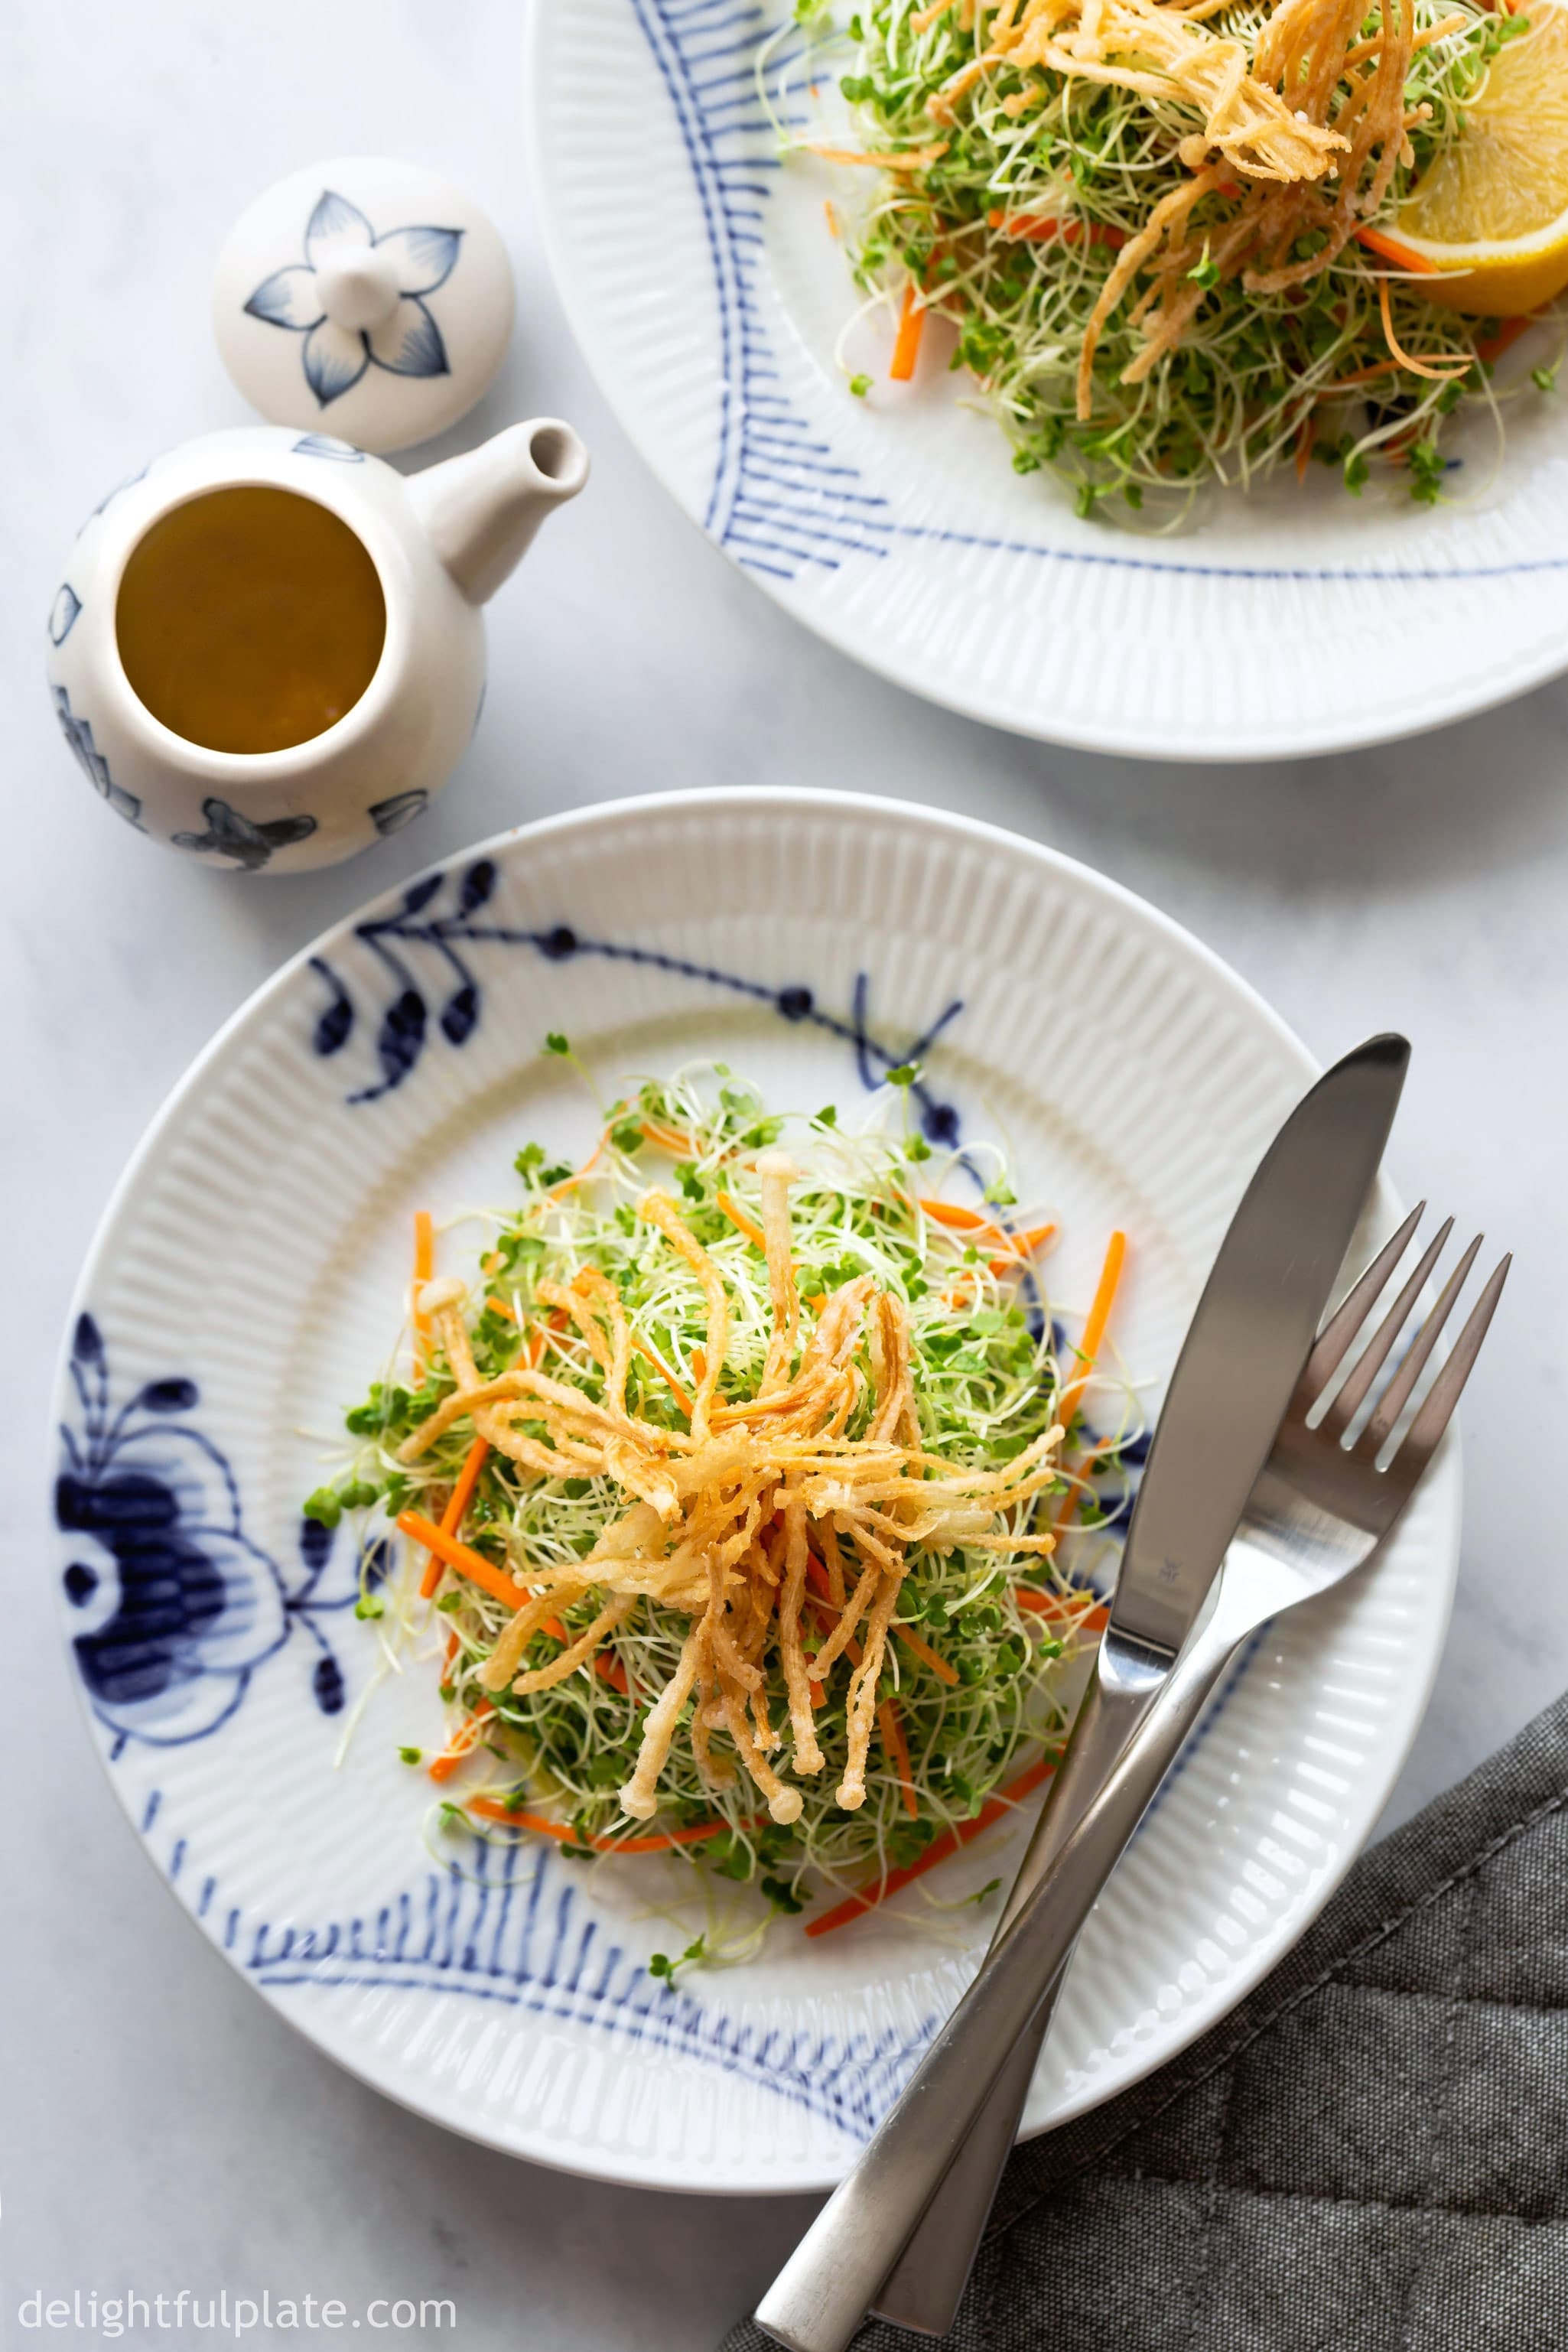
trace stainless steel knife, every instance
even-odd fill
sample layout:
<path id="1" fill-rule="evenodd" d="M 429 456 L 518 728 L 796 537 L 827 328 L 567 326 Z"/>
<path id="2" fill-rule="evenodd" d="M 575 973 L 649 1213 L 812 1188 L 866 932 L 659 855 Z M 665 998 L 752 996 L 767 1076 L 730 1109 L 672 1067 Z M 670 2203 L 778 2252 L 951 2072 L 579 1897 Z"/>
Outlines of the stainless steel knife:
<path id="1" fill-rule="evenodd" d="M 1409 1062 L 1408 1043 L 1391 1034 L 1369 1040 L 1322 1076 L 1285 1122 L 1247 1187 L 1215 1259 L 1172 1379 L 1132 1517 L 1110 1624 L 1067 1753 L 984 1968 L 897 2104 L 756 2310 L 759 2325 L 795 2352 L 844 2352 L 868 2307 L 927 2332 L 943 2332 L 952 2320 L 1026 2092 L 1039 2040 L 1018 2054 L 1067 1950 L 1037 1984 L 1026 1927 L 1037 1929 L 1039 1886 L 1167 1680 L 1203 1606 L 1289 1402 L 1381 1159 Z M 899 2263 L 938 2187 L 943 2188 L 941 2239 Z M 975 2126 L 983 2105 L 1005 2074 L 1005 2097 Z M 976 2126 L 973 2171 L 954 2163 Z M 973 2231 L 966 2253 L 949 2198 Z"/>

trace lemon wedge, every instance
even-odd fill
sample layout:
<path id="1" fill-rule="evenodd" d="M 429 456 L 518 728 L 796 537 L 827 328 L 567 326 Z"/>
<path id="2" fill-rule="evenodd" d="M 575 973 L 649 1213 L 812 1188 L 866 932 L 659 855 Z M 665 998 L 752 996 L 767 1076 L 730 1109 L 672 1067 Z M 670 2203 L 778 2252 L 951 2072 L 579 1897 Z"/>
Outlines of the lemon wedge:
<path id="1" fill-rule="evenodd" d="M 1568 7 L 1554 0 L 1526 0 L 1530 29 L 1508 43 L 1496 56 L 1480 96 L 1468 108 L 1461 135 L 1426 170 L 1400 209 L 1394 229 L 1396 241 L 1437 270 L 1465 274 L 1422 285 L 1421 291 L 1432 302 L 1471 314 L 1510 319 L 1531 311 L 1568 287 Z"/>

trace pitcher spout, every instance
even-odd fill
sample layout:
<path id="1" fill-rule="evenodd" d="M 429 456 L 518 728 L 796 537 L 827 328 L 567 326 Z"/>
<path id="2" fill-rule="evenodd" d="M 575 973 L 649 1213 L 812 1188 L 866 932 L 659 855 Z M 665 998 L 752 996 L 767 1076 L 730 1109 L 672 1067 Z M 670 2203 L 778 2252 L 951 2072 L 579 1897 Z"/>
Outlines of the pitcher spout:
<path id="1" fill-rule="evenodd" d="M 548 512 L 577 495 L 588 479 L 589 457 L 582 440 L 570 425 L 557 419 L 541 418 L 513 425 L 471 451 L 444 461 L 412 478 L 407 485 L 416 510 L 441 561 L 466 597 L 476 605 L 487 602 L 519 563 Z"/>

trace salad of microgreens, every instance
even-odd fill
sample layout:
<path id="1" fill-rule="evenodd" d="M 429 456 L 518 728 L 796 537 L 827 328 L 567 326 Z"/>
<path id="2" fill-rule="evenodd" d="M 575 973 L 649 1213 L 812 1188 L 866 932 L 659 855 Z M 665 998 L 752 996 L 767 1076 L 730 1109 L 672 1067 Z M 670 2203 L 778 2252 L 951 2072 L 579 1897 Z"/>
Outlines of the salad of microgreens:
<path id="1" fill-rule="evenodd" d="M 915 1070 L 898 1071 L 861 1127 L 832 1108 L 784 1119 L 721 1064 L 641 1082 L 606 1108 L 597 1149 L 576 1171 L 529 1142 L 516 1156 L 518 1195 L 471 1248 L 472 1282 L 416 1288 L 413 1346 L 345 1416 L 353 1455 L 305 1508 L 327 1521 L 362 1507 L 444 1532 L 441 1558 L 411 1542 L 401 1576 L 368 1584 L 360 1607 L 401 1656 L 428 1654 L 449 1715 L 446 1749 L 401 1751 L 446 1787 L 445 1824 L 478 1837 L 552 1836 L 567 1856 L 657 1850 L 757 1890 L 773 1911 L 795 1914 L 826 1885 L 861 1890 L 971 1825 L 1012 1775 L 1063 1728 L 1063 1678 L 1098 1603 L 1081 1559 L 1051 1549 L 1052 1529 L 1103 1528 L 1126 1503 L 1125 1457 L 1141 1434 L 1129 1391 L 1102 1372 L 1092 1391 L 1099 1438 L 1086 1436 L 1079 1401 L 1093 1370 L 1047 1305 L 1038 1267 L 1052 1230 L 1022 1223 L 999 1150 L 936 1148 L 920 1132 Z M 863 1567 L 891 1612 L 865 1720 L 874 1720 L 860 1801 L 847 1795 L 858 1645 L 847 1637 L 813 1690 L 804 1730 L 784 1651 L 741 1613 L 726 1614 L 713 1674 L 746 1704 L 743 1718 L 678 1686 L 708 1590 L 708 1568 L 679 1606 L 654 1513 L 625 1484 L 652 1476 L 616 1452 L 613 1426 L 638 1433 L 638 1459 L 689 1475 L 728 1429 L 758 1453 L 770 1382 L 785 1402 L 832 1378 L 845 1478 L 868 1465 L 899 1331 L 908 1332 L 900 1459 L 914 1480 L 969 1483 L 982 1506 L 921 1519 L 919 1487 L 870 1505 L 847 1486 L 816 1496 L 793 1601 L 785 1529 L 789 1477 L 810 1479 L 810 1436 L 769 1486 L 751 1454 L 727 1474 L 752 1496 L 740 1600 L 763 1620 L 796 1610 L 808 1674 Z M 623 1811 L 661 1693 L 679 1701 L 652 1804 Z M 784 1195 L 799 1330 L 780 1341 L 780 1265 L 765 1245 Z M 871 1573 L 893 1523 L 903 1531 L 892 1585 Z M 838 1370 L 813 1370 L 813 1349 L 837 1315 Z M 722 1286 L 722 1362 L 709 1368 L 716 1307 L 706 1271 Z M 632 1526 L 647 1557 L 640 1582 L 622 1575 Z M 795 1773 L 784 1801 L 764 1799 L 784 1772 L 793 1722 Z M 801 1740 L 816 1736 L 822 1767 L 801 1770 Z M 506 1675 L 484 1678 L 510 1625 Z M 705 1958 L 700 1937 L 659 1974 Z M 1049 1434 L 1060 1415 L 1075 1424 L 1060 1450 Z"/>
<path id="2" fill-rule="evenodd" d="M 946 7 L 874 0 L 837 19 L 827 0 L 801 0 L 758 73 L 784 147 L 834 152 L 844 131 L 823 110 L 836 77 L 863 155 L 887 168 L 847 174 L 847 251 L 869 308 L 894 300 L 952 322 L 952 367 L 970 371 L 1010 436 L 1017 472 L 1049 468 L 1070 487 L 1079 512 L 1173 526 L 1204 480 L 1247 484 L 1284 462 L 1329 464 L 1358 495 L 1375 467 L 1425 505 L 1456 491 L 1444 432 L 1459 407 L 1488 410 L 1501 438 L 1501 399 L 1552 389 L 1556 362 L 1540 364 L 1504 391 L 1493 369 L 1515 326 L 1436 307 L 1387 232 L 1403 197 L 1437 152 L 1455 140 L 1500 47 L 1528 30 L 1528 17 L 1463 0 L 1409 0 L 1404 144 L 1387 172 L 1370 159 L 1371 197 L 1347 190 L 1339 206 L 1363 221 L 1333 234 L 1326 193 L 1296 236 L 1268 184 L 1212 164 L 1195 192 L 1190 163 L 1215 131 L 1201 98 L 1157 93 L 1133 25 L 1126 58 L 1070 72 L 997 55 L 998 28 L 1018 33 L 1019 0 L 952 0 Z M 1346 79 L 1323 98 L 1325 136 L 1363 104 L 1357 68 L 1389 37 L 1389 13 L 1347 14 Z M 1275 10 L 1240 0 L 1220 9 L 1161 10 L 1253 54 Z M 1108 311 L 1101 299 L 1124 255 L 1162 277 L 1158 311 L 1136 270 Z M 1131 255 L 1161 204 L 1186 205 L 1163 247 Z M 1259 269 L 1250 217 L 1287 223 Z M 1047 10 L 1061 63 L 1074 10 L 1064 0 Z M 1149 364 L 1151 332 L 1167 316 L 1177 321 Z M 784 68 L 775 61 L 804 27 L 806 51 Z M 851 392 L 865 396 L 873 379 L 844 363 Z M 1091 401 L 1079 375 L 1087 334 Z"/>

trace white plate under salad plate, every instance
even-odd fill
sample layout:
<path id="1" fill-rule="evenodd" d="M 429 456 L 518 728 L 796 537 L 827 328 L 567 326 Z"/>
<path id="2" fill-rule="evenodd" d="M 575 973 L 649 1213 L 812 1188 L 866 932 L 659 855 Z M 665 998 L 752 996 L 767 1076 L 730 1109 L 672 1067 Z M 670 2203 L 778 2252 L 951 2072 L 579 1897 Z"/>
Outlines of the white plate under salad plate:
<path id="1" fill-rule="evenodd" d="M 838 795 L 759 790 L 615 803 L 497 837 L 371 906 L 280 971 L 221 1032 L 164 1107 L 122 1181 L 83 1273 L 60 1382 L 58 1510 L 62 1619 L 112 1786 L 173 1892 L 248 1983 L 333 2059 L 420 2113 L 498 2147 L 572 2170 L 662 2188 L 740 2192 L 818 2188 L 840 2174 L 968 1976 L 986 1931 L 979 1914 L 903 1900 L 816 1942 L 782 1919 L 752 1965 L 659 1983 L 646 1963 L 670 1938 L 663 1859 L 582 1867 L 531 1843 L 465 1873 L 426 1849 L 430 1783 L 398 1759 L 398 1743 L 434 1743 L 441 1710 L 424 1671 L 375 1686 L 335 1763 L 378 1656 L 374 1628 L 353 1616 L 357 1537 L 300 1519 L 342 1411 L 383 1361 L 406 1292 L 412 1213 L 510 1202 L 521 1141 L 572 1151 L 596 1126 L 582 1082 L 539 1045 L 559 1030 L 607 1081 L 719 1054 L 780 1107 L 859 1106 L 890 1066 L 920 1054 L 932 1131 L 1007 1139 L 1027 1198 L 1060 1222 L 1047 1283 L 1054 1304 L 1082 1310 L 1110 1225 L 1131 1236 L 1118 1342 L 1155 1401 L 1229 1213 L 1273 1129 L 1314 1073 L 1306 1050 L 1230 971 L 1151 908 L 1062 856 L 954 816 Z M 1442 1643 L 1458 1549 L 1458 1460 L 1452 1444 L 1374 1570 L 1265 1637 L 1216 1709 L 1089 1927 L 1027 2113 L 1031 2130 L 1094 2105 L 1173 2053 L 1238 1999 L 1302 1930 L 1367 1835 L 1415 1733 Z M 1004 1871 L 1016 1849 L 998 1830 L 921 1883 L 948 1904 Z"/>
<path id="2" fill-rule="evenodd" d="M 757 48 L 791 14 L 789 0 L 533 0 L 531 149 L 545 237 L 572 327 L 616 415 L 666 487 L 718 544 L 789 611 L 841 649 L 910 688 L 973 717 L 1047 740 L 1147 757 L 1221 760 L 1336 751 L 1417 730 L 1491 706 L 1568 666 L 1568 425 L 1560 399 L 1510 404 L 1506 455 L 1494 478 L 1490 425 L 1472 419 L 1456 444 L 1466 502 L 1420 510 L 1395 487 L 1349 496 L 1333 470 L 1316 467 L 1252 493 L 1208 492 L 1182 535 L 1162 539 L 1077 517 L 1059 484 L 1013 473 L 1007 444 L 968 383 L 929 357 L 912 388 L 887 383 L 891 313 L 854 332 L 849 363 L 877 379 L 866 401 L 850 395 L 835 345 L 861 299 L 824 217 L 825 198 L 850 211 L 868 176 L 797 153 L 781 163 L 778 138 L 754 96 Z M 1522 371 L 1533 357 L 1528 338 L 1501 364 Z M 776 68 L 798 58 L 798 35 L 776 51 Z"/>

